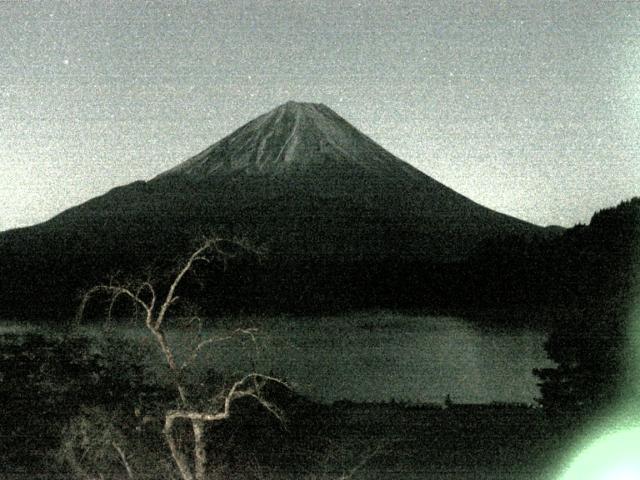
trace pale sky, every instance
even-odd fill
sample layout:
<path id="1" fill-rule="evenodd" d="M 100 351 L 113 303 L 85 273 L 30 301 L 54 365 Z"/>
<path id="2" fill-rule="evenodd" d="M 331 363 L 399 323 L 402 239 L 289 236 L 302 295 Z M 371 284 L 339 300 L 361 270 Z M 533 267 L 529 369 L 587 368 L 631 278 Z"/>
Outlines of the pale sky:
<path id="1" fill-rule="evenodd" d="M 392 153 L 459 192 L 488 207 L 541 225 L 587 222 L 594 211 L 640 194 L 640 2 L 630 1 L 416 2 L 327 0 L 321 1 L 0 1 L 0 230 L 36 223 L 118 185 L 152 177 L 195 154 L 259 114 L 289 100 L 325 103 Z"/>

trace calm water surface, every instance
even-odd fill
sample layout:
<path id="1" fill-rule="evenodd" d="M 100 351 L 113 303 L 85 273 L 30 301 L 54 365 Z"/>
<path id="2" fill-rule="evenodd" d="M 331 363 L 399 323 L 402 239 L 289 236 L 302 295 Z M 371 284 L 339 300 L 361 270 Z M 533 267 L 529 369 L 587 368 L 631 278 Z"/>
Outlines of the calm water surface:
<path id="1" fill-rule="evenodd" d="M 319 400 L 387 401 L 393 399 L 412 402 L 442 402 L 447 394 L 456 402 L 485 402 L 496 401 L 533 403 L 539 392 L 531 369 L 550 365 L 543 348 L 544 333 L 528 329 L 520 329 L 507 332 L 480 326 L 460 318 L 419 316 L 380 313 L 331 317 L 296 318 L 292 317 L 248 318 L 227 322 L 227 326 L 208 327 L 202 338 L 227 335 L 238 327 L 257 327 L 255 338 L 240 334 L 204 349 L 198 363 L 199 369 L 212 367 L 228 373 L 256 370 L 277 375 L 295 385 L 298 390 Z M 146 331 L 126 323 L 118 328 L 118 333 L 128 337 L 145 339 Z M 188 341 L 185 332 L 173 330 L 170 339 L 180 352 Z M 104 335 L 102 327 L 82 327 L 91 335 Z"/>

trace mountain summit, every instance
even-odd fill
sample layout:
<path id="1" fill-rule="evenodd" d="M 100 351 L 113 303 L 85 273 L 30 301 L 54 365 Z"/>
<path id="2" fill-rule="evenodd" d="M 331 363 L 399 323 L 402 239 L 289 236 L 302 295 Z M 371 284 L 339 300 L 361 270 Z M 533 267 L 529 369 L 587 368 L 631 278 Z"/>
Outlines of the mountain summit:
<path id="1" fill-rule="evenodd" d="M 410 176 L 414 175 L 409 166 L 396 158 L 352 126 L 331 109 L 322 104 L 288 102 L 256 118 L 202 152 L 160 176 L 180 174 L 197 178 L 242 173 L 248 175 L 287 175 L 295 172 L 334 168 L 356 168 L 366 171 L 377 170 L 380 174 L 397 175 L 399 170 Z"/>
<path id="2" fill-rule="evenodd" d="M 62 213 L 41 225 L 0 234 L 0 255 L 11 260 L 0 266 L 2 277 L 15 280 L 0 288 L 0 299 L 18 298 L 29 291 L 27 298 L 48 297 L 66 284 L 73 293 L 85 279 L 102 279 L 109 271 L 138 269 L 165 258 L 168 262 L 184 252 L 197 234 L 214 231 L 223 235 L 241 235 L 269 248 L 269 266 L 259 281 L 255 277 L 257 269 L 245 274 L 250 277 L 248 299 L 256 295 L 255 288 L 270 297 L 282 295 L 288 288 L 295 299 L 306 294 L 294 290 L 299 287 L 315 295 L 331 286 L 329 296 L 346 294 L 362 297 L 363 282 L 391 282 L 390 278 L 412 278 L 409 271 L 421 278 L 431 265 L 451 264 L 462 259 L 481 242 L 499 236 L 544 234 L 545 229 L 488 209 L 459 194 L 392 155 L 329 108 L 320 104 L 288 102 L 253 120 L 200 153 L 147 182 L 136 182 L 116 189 Z M 403 283 L 395 280 L 394 293 Z M 34 263 L 32 252 L 40 252 Z"/>
<path id="3" fill-rule="evenodd" d="M 360 184 L 364 180 L 377 182 L 376 177 L 403 183 L 413 183 L 425 177 L 415 169 L 397 158 L 355 128 L 331 109 L 321 104 L 288 102 L 253 120 L 202 152 L 157 177 L 162 178 L 176 175 L 185 176 L 197 181 L 209 178 L 243 175 L 276 177 L 303 182 L 310 179 L 315 190 L 319 186 L 317 182 L 330 177 L 330 181 L 323 183 L 326 194 L 336 189 L 335 179 L 350 180 Z"/>

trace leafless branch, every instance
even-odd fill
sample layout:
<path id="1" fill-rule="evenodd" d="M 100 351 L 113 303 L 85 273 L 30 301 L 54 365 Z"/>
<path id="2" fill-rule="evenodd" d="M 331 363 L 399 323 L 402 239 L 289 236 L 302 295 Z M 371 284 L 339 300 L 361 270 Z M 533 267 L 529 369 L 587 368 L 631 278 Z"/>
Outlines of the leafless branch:
<path id="1" fill-rule="evenodd" d="M 164 356 L 180 398 L 180 409 L 166 412 L 164 434 L 174 462 L 177 466 L 183 480 L 205 480 L 207 458 L 204 437 L 204 422 L 217 422 L 230 417 L 232 402 L 244 397 L 253 398 L 278 420 L 284 422 L 284 416 L 278 407 L 265 399 L 260 391 L 268 381 L 279 383 L 286 386 L 280 379 L 255 373 L 247 375 L 233 384 L 224 397 L 223 405 L 220 411 L 210 412 L 191 410 L 182 372 L 192 364 L 204 348 L 214 343 L 226 340 L 239 333 L 247 335 L 251 338 L 257 353 L 258 347 L 254 329 L 238 329 L 230 335 L 208 338 L 197 342 L 181 365 L 177 361 L 173 349 L 168 341 L 165 329 L 167 315 L 171 308 L 180 299 L 176 292 L 185 277 L 198 262 L 209 263 L 213 260 L 221 261 L 225 268 L 228 261 L 243 251 L 261 255 L 263 251 L 253 247 L 245 239 L 224 240 L 216 235 L 205 239 L 202 243 L 178 269 L 169 285 L 166 295 L 159 297 L 151 278 L 139 283 L 136 288 L 121 285 L 112 280 L 107 284 L 94 287 L 83 296 L 76 320 L 81 321 L 88 303 L 93 296 L 102 293 L 111 296 L 107 316 L 111 320 L 116 303 L 120 297 L 127 297 L 137 309 L 142 308 L 145 313 L 145 325 L 152 335 Z M 173 424 L 178 419 L 190 421 L 194 436 L 193 471 L 187 456 L 173 435 Z M 195 314 L 189 318 L 188 323 L 197 325 L 196 332 L 192 339 L 195 344 L 202 332 L 202 319 Z M 114 443 L 113 447 L 118 453 L 131 480 L 133 473 L 121 448 Z M 234 246 L 235 250 L 225 248 L 226 244 Z"/>
<path id="2" fill-rule="evenodd" d="M 193 349 L 188 357 L 182 362 L 181 369 L 183 370 L 191 366 L 198 356 L 201 350 L 207 346 L 211 344 L 228 340 L 234 337 L 231 335 L 226 335 L 228 336 L 216 337 L 210 337 L 198 343 Z"/>
<path id="3" fill-rule="evenodd" d="M 127 460 L 125 453 L 121 447 L 114 441 L 112 444 L 113 447 L 117 452 L 123 465 L 126 469 L 127 475 L 130 480 L 134 480 L 134 476 L 133 471 L 128 461 Z"/>
<path id="4" fill-rule="evenodd" d="M 276 416 L 279 420 L 283 420 L 283 416 L 279 410 L 260 396 L 252 387 L 242 388 L 249 380 L 259 379 L 264 382 L 269 381 L 276 382 L 289 388 L 287 384 L 277 378 L 266 375 L 251 373 L 234 383 L 225 396 L 223 411 L 213 413 L 181 409 L 169 411 L 166 415 L 165 419 L 171 419 L 172 424 L 174 420 L 179 418 L 212 422 L 223 420 L 229 417 L 230 415 L 233 402 L 241 398 L 250 397 L 258 400 L 260 404 L 266 407 L 268 411 Z"/>
<path id="5" fill-rule="evenodd" d="M 156 292 L 154 287 L 150 280 L 146 280 L 139 286 L 136 292 L 136 297 L 140 298 L 145 290 L 147 290 L 151 296 L 151 299 L 149 303 L 149 308 L 152 312 L 154 310 L 156 302 Z"/>
<path id="6" fill-rule="evenodd" d="M 155 322 L 155 328 L 160 329 L 170 306 L 178 300 L 175 294 L 177 288 L 188 271 L 190 271 L 195 263 L 199 261 L 208 261 L 208 258 L 203 254 L 213 246 L 217 251 L 217 244 L 222 240 L 218 237 L 214 237 L 206 240 L 189 258 L 178 272 L 170 286 L 168 292 L 157 316 Z"/>
<path id="7" fill-rule="evenodd" d="M 93 296 L 99 293 L 106 293 L 111 295 L 110 312 L 113 304 L 117 298 L 123 295 L 131 299 L 134 303 L 143 307 L 143 308 L 149 317 L 152 313 L 149 306 L 127 288 L 120 286 L 110 284 L 108 285 L 99 285 L 92 288 L 85 293 L 83 297 L 75 319 L 79 324 L 84 316 L 84 312 L 88 303 Z"/>

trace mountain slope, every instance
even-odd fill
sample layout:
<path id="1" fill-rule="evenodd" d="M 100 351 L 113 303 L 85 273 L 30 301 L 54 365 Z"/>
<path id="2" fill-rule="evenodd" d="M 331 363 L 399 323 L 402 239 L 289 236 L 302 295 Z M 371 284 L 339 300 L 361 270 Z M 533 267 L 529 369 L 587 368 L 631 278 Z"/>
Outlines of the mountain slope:
<path id="1" fill-rule="evenodd" d="M 462 258 L 483 240 L 508 235 L 544 235 L 542 228 L 484 208 L 399 160 L 324 105 L 289 102 L 259 117 L 192 158 L 146 182 L 133 182 L 64 212 L 41 225 L 0 234 L 0 253 L 9 259 L 2 267 L 3 283 L 0 287 L 0 296 L 43 295 L 67 285 L 67 294 L 82 284 L 98 281 L 108 272 L 133 269 L 183 253 L 190 240 L 200 232 L 216 231 L 225 235 L 240 234 L 268 247 L 274 271 L 283 268 L 277 283 L 286 283 L 289 274 L 318 264 L 348 285 L 359 270 L 370 269 L 369 276 L 380 276 L 380 265 L 411 265 L 454 262 Z M 350 265 L 354 275 L 340 277 L 345 265 Z"/>
<path id="2" fill-rule="evenodd" d="M 242 224 L 257 241 L 272 243 L 280 254 L 339 254 L 343 248 L 349 256 L 359 251 L 364 254 L 384 255 L 392 248 L 403 254 L 447 261 L 461 257 L 481 238 L 499 235 L 539 231 L 538 227 L 484 208 L 420 172 L 392 155 L 353 127 L 331 110 L 322 105 L 289 102 L 250 122 L 201 153 L 146 183 L 138 182 L 116 190 L 54 218 L 49 224 L 58 226 L 95 224 L 96 220 L 108 222 L 153 223 L 162 217 L 166 223 L 227 229 Z M 313 235 L 301 244 L 294 239 L 311 231 Z"/>
<path id="3" fill-rule="evenodd" d="M 217 174 L 242 173 L 249 175 L 289 176 L 316 169 L 347 168 L 356 168 L 360 173 L 373 172 L 406 181 L 410 178 L 419 181 L 421 174 L 380 147 L 326 106 L 319 104 L 289 102 L 250 122 L 199 154 L 158 177 L 182 174 L 199 179 Z"/>

